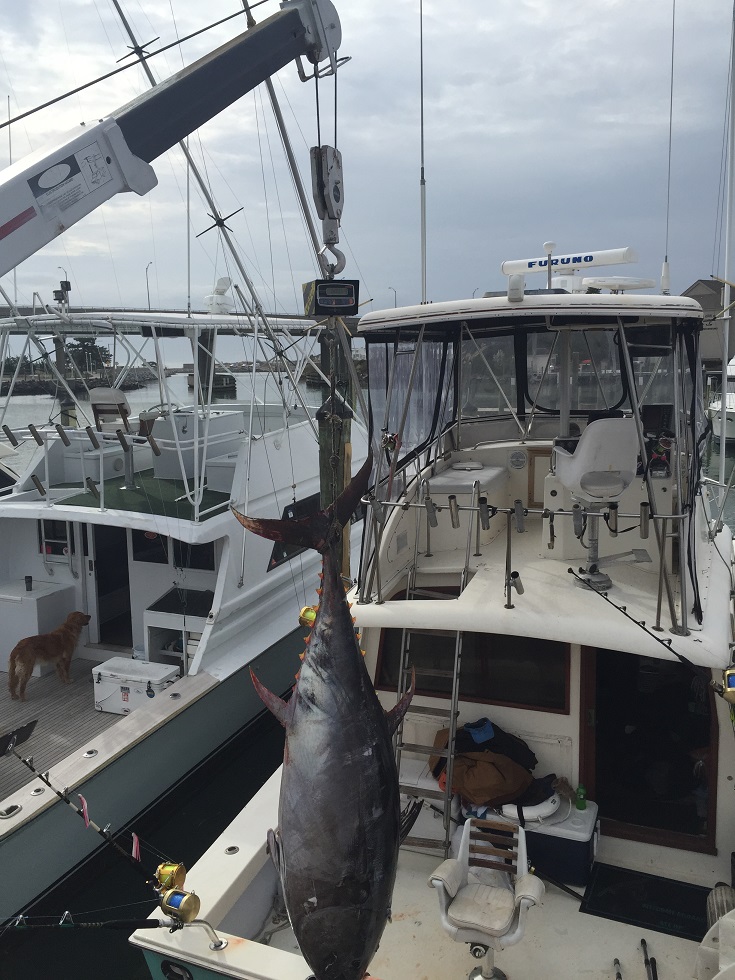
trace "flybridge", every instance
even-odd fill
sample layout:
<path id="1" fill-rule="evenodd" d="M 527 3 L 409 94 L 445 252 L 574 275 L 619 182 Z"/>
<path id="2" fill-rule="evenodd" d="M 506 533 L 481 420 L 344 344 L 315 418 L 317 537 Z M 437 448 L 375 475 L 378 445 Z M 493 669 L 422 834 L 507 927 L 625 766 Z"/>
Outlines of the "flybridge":
<path id="1" fill-rule="evenodd" d="M 502 263 L 501 268 L 502 273 L 509 276 L 535 272 L 547 271 L 550 263 L 552 269 L 557 268 L 563 268 L 565 272 L 571 272 L 577 269 L 590 267 L 634 263 L 639 259 L 634 249 L 627 247 L 615 249 L 600 250 L 556 256 L 548 255 L 541 258 L 514 260 L 509 260 Z"/>

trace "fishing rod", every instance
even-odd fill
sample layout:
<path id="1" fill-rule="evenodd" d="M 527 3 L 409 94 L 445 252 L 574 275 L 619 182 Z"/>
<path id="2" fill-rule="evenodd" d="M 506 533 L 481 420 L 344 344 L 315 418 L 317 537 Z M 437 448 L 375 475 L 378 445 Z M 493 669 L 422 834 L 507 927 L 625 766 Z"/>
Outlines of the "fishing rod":
<path id="1" fill-rule="evenodd" d="M 129 853 L 118 844 L 109 831 L 109 825 L 103 829 L 89 817 L 85 799 L 79 794 L 81 805 L 77 805 L 69 798 L 67 786 L 60 790 L 53 785 L 49 777 L 49 772 L 42 772 L 35 767 L 32 756 L 24 757 L 17 752 L 16 746 L 26 741 L 31 735 L 37 723 L 37 719 L 1 737 L 0 742 L 0 755 L 12 755 L 53 792 L 56 797 L 67 805 L 84 820 L 86 826 L 91 828 L 109 844 L 146 878 L 146 883 L 150 884 L 152 880 L 134 853 Z M 137 835 L 133 834 L 134 850 L 137 854 Z"/>
<path id="2" fill-rule="evenodd" d="M 195 896 L 185 893 L 196 901 L 176 906 L 172 902 L 169 908 L 162 906 L 164 911 L 170 912 L 170 918 L 164 920 L 147 918 L 141 919 L 118 919 L 88 922 L 75 922 L 68 911 L 64 912 L 59 922 L 49 923 L 29 923 L 25 916 L 19 915 L 9 923 L 9 927 L 21 930 L 40 929 L 103 929 L 120 930 L 128 932 L 144 929 L 168 928 L 171 933 L 193 926 L 200 926 L 206 931 L 210 940 L 210 948 L 214 950 L 224 949 L 229 941 L 218 936 L 211 924 L 207 920 L 195 918 L 199 910 L 199 901 Z"/>
<path id="3" fill-rule="evenodd" d="M 86 827 L 90 827 L 145 878 L 146 884 L 151 887 L 162 911 L 171 917 L 167 923 L 156 920 L 111 920 L 107 923 L 74 923 L 69 912 L 65 912 L 60 921 L 54 926 L 47 924 L 29 924 L 22 914 L 11 923 L 16 927 L 31 928 L 91 927 L 127 929 L 154 928 L 165 925 L 174 931 L 188 924 L 202 924 L 209 932 L 213 944 L 211 948 L 223 948 L 224 940 L 219 940 L 209 923 L 196 919 L 200 908 L 200 900 L 195 893 L 183 889 L 187 872 L 183 864 L 165 860 L 159 864 L 153 876 L 149 875 L 141 863 L 138 834 L 133 833 L 133 851 L 129 853 L 120 846 L 110 833 L 109 826 L 102 828 L 88 816 L 86 800 L 79 793 L 80 807 L 69 798 L 67 787 L 60 790 L 53 785 L 49 777 L 49 772 L 41 772 L 34 765 L 32 755 L 24 759 L 15 748 L 29 739 L 37 724 L 35 720 L 0 737 L 0 757 L 13 755 L 60 800 L 77 813 L 84 821 Z"/>

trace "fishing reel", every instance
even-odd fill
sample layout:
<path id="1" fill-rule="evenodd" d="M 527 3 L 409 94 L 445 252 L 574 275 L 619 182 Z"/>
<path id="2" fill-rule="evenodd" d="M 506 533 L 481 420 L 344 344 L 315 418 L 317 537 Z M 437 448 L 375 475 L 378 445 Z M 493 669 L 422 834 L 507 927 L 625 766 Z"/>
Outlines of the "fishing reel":
<path id="1" fill-rule="evenodd" d="M 735 664 L 731 664 L 730 666 L 723 670 L 723 681 L 721 685 L 713 682 L 712 685 L 716 693 L 724 699 L 729 705 L 735 705 Z"/>
<path id="2" fill-rule="evenodd" d="M 300 625 L 306 628 L 311 628 L 314 624 L 318 607 L 316 606 L 304 606 L 300 611 L 298 621 Z"/>
<path id="3" fill-rule="evenodd" d="M 177 924 L 172 928 L 181 928 L 186 923 L 194 921 L 198 916 L 201 904 L 199 897 L 195 893 L 184 890 L 183 886 L 186 878 L 186 869 L 183 864 L 167 863 L 161 863 L 155 871 L 156 889 L 160 894 L 159 902 L 161 910 Z"/>

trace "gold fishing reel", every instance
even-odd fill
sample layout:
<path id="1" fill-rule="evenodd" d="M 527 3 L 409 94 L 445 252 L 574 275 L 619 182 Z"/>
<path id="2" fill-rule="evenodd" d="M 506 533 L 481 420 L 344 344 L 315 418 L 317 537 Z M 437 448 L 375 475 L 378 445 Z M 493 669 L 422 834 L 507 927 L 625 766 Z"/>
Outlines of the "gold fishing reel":
<path id="1" fill-rule="evenodd" d="M 196 919 L 200 909 L 200 899 L 192 892 L 184 890 L 183 886 L 185 882 L 187 872 L 185 867 L 182 863 L 164 862 L 157 867 L 155 877 L 160 897 L 159 902 L 162 912 L 180 923 L 187 923 Z"/>
<path id="2" fill-rule="evenodd" d="M 735 705 L 735 665 L 731 665 L 723 671 L 723 679 L 721 691 L 717 685 L 716 692 L 721 695 L 724 700 L 731 705 Z"/>
<path id="3" fill-rule="evenodd" d="M 301 609 L 298 620 L 300 625 L 306 628 L 312 628 L 314 624 L 318 607 L 314 606 L 306 606 Z"/>
<path id="4" fill-rule="evenodd" d="M 163 893 L 160 900 L 160 907 L 165 914 L 181 923 L 189 923 L 195 920 L 199 914 L 201 902 L 197 894 L 178 888 L 172 888 Z"/>

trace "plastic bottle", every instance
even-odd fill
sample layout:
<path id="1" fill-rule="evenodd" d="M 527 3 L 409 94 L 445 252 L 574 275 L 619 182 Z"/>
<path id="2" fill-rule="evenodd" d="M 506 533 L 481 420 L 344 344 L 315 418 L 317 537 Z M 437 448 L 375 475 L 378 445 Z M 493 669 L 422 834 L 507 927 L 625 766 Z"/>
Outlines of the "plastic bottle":
<path id="1" fill-rule="evenodd" d="M 587 807 L 586 790 L 583 784 L 580 783 L 577 788 L 576 793 L 576 810 L 585 810 Z"/>

